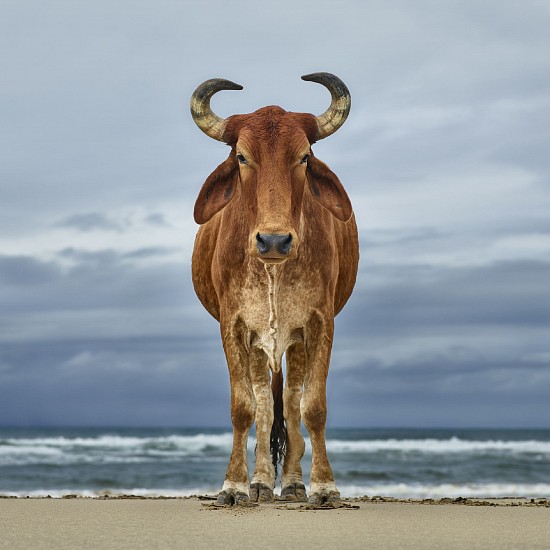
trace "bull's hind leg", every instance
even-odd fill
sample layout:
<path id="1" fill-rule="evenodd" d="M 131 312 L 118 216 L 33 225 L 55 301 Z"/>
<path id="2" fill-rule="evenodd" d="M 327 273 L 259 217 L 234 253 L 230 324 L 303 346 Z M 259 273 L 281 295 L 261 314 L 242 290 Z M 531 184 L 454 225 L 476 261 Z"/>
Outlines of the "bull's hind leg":
<path id="1" fill-rule="evenodd" d="M 328 374 L 333 335 L 333 326 L 332 317 L 323 318 L 315 313 L 306 326 L 306 374 L 304 382 L 304 393 L 301 405 L 301 411 L 304 423 L 310 435 L 312 450 L 312 465 L 311 469 L 309 502 L 313 504 L 322 504 L 326 502 L 339 500 L 340 494 L 336 486 L 326 452 L 325 431 L 327 410 L 326 403 L 326 381 Z"/>
<path id="2" fill-rule="evenodd" d="M 243 323 L 239 320 L 231 326 L 222 326 L 222 338 L 230 375 L 231 393 L 231 417 L 233 428 L 233 447 L 222 490 L 218 495 L 218 504 L 237 504 L 242 501 L 249 500 L 249 477 L 247 459 L 247 442 L 249 430 L 254 420 L 256 408 L 256 404 L 251 381 L 248 356 L 244 344 L 246 331 Z"/>
<path id="3" fill-rule="evenodd" d="M 301 460 L 305 450 L 305 444 L 300 428 L 301 417 L 300 412 L 300 404 L 302 396 L 302 386 L 304 381 L 306 357 L 303 343 L 298 343 L 290 346 L 286 353 L 286 382 L 283 394 L 284 415 L 287 429 L 287 444 L 281 486 L 281 496 L 287 500 L 305 501 L 307 498 L 302 476 Z"/>
<path id="4" fill-rule="evenodd" d="M 256 400 L 256 435 L 257 439 L 255 468 L 250 488 L 250 500 L 255 501 L 268 502 L 273 500 L 273 490 L 275 482 L 275 474 L 273 465 L 270 458 L 270 435 L 273 423 L 274 414 L 273 409 L 273 398 L 270 386 L 270 373 L 266 354 L 261 349 L 255 348 L 250 351 L 249 361 L 253 392 Z"/>

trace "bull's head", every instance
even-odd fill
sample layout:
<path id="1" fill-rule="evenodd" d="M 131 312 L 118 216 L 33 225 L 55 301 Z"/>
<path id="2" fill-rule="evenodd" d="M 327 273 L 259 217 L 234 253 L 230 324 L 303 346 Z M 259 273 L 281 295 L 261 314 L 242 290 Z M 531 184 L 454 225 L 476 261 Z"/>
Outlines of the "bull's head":
<path id="1" fill-rule="evenodd" d="M 331 106 L 321 115 L 287 112 L 279 107 L 266 107 L 250 114 L 229 116 L 226 120 L 219 117 L 210 109 L 210 98 L 219 90 L 239 90 L 243 87 L 224 79 L 208 80 L 199 86 L 191 98 L 191 113 L 196 124 L 207 135 L 231 146 L 231 154 L 206 180 L 196 201 L 194 212 L 195 221 L 199 224 L 205 223 L 237 196 L 241 197 L 241 206 L 249 225 L 249 253 L 267 263 L 279 263 L 296 256 L 300 242 L 302 206 L 305 191 L 311 194 L 313 198 L 343 223 L 351 217 L 352 209 L 348 196 L 336 175 L 323 163 L 313 156 L 311 145 L 335 132 L 345 121 L 349 113 L 351 102 L 349 91 L 340 79 L 328 73 L 315 73 L 301 77 L 305 80 L 317 82 L 328 88 L 332 97 Z"/>

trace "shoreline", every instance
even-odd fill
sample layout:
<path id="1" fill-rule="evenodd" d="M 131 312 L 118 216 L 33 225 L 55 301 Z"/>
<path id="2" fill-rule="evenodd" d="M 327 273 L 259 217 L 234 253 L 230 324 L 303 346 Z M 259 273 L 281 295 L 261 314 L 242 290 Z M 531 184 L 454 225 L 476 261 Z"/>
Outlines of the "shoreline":
<path id="1" fill-rule="evenodd" d="M 361 497 L 349 497 L 341 499 L 343 506 L 348 505 L 356 505 L 360 503 L 380 504 L 385 503 L 394 503 L 414 505 L 447 505 L 505 507 L 515 507 L 520 506 L 550 508 L 550 498 L 542 497 L 537 498 L 517 497 L 488 497 L 484 498 L 460 497 L 453 498 L 449 497 L 434 499 L 430 498 L 418 499 L 411 498 L 407 499 L 376 495 L 371 497 L 366 495 Z M 130 494 L 107 494 L 95 496 L 88 496 L 70 493 L 62 496 L 53 497 L 49 495 L 43 496 L 16 496 L 0 494 L 0 500 L 89 500 L 93 501 L 118 500 L 143 500 L 147 501 L 196 500 L 204 505 L 216 502 L 216 496 L 212 495 L 166 496 L 161 495 L 155 496 L 149 496 Z M 243 507 L 286 505 L 298 508 L 304 508 L 307 504 L 283 500 L 276 496 L 272 503 L 247 503 Z M 311 509 L 330 509 L 334 506 L 319 506 Z M 236 506 L 220 506 L 220 508 L 232 509 L 230 508 L 240 509 Z"/>

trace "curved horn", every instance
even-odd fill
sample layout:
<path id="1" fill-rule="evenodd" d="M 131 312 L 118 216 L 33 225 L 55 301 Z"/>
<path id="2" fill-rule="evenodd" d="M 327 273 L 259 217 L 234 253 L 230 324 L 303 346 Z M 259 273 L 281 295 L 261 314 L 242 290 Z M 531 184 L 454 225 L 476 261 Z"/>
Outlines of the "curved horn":
<path id="1" fill-rule="evenodd" d="M 223 141 L 223 137 L 226 121 L 218 116 L 211 110 L 210 103 L 211 97 L 217 92 L 221 90 L 243 90 L 242 86 L 228 80 L 218 78 L 208 80 L 199 85 L 192 95 L 190 104 L 191 114 L 196 125 L 208 136 L 219 141 Z"/>
<path id="2" fill-rule="evenodd" d="M 301 76 L 302 80 L 315 82 L 324 86 L 330 91 L 332 98 L 330 106 L 324 113 L 316 117 L 319 130 L 318 140 L 323 139 L 337 131 L 343 124 L 347 118 L 351 107 L 351 98 L 350 93 L 346 85 L 339 78 L 332 74 L 323 72 L 319 72 Z"/>

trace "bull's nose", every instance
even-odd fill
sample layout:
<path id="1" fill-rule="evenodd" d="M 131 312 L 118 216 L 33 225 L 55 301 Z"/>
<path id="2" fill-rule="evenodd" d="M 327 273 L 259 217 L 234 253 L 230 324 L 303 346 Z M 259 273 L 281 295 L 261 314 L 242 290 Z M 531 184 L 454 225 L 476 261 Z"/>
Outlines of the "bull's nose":
<path id="1" fill-rule="evenodd" d="M 290 250 L 292 242 L 292 234 L 263 234 L 257 233 L 256 238 L 258 251 L 263 255 L 274 252 L 283 255 L 287 255 Z"/>

